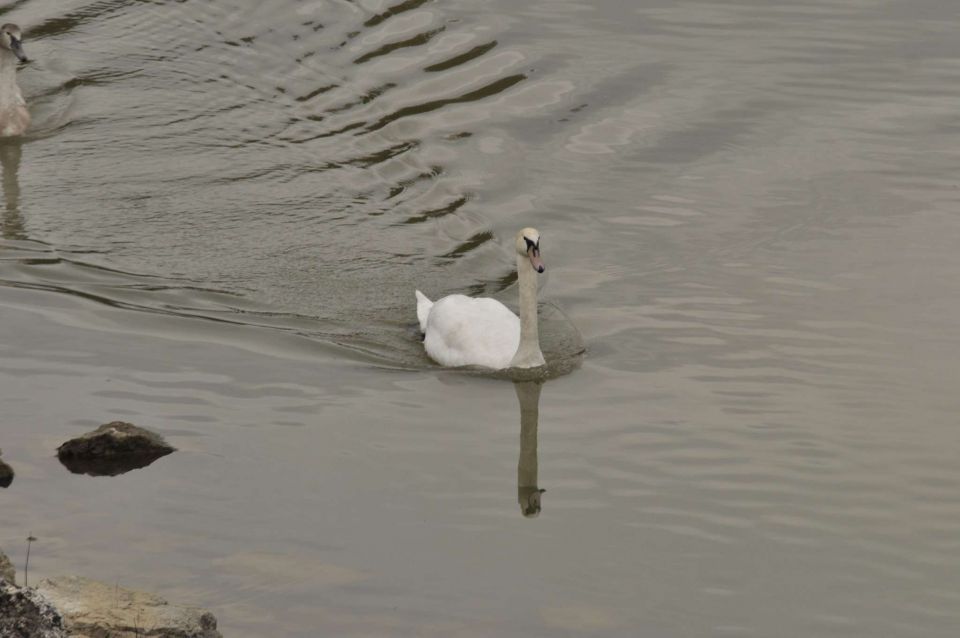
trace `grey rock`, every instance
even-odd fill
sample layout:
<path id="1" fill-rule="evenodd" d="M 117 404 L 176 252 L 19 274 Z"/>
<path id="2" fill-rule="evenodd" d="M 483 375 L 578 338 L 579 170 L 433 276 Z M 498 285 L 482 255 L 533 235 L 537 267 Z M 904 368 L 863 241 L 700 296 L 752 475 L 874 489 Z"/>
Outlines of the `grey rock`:
<path id="1" fill-rule="evenodd" d="M 57 449 L 59 459 L 71 472 L 88 474 L 94 476 L 112 476 L 149 465 L 159 458 L 175 451 L 161 436 L 129 423 L 117 421 L 100 426 L 93 431 L 66 442 Z"/>
<path id="2" fill-rule="evenodd" d="M 43 594 L 32 588 L 20 587 L 4 580 L 0 580 L 0 635 L 4 638 L 71 638 L 66 630 L 63 617 L 60 613 Z"/>
<path id="3" fill-rule="evenodd" d="M 4 461 L 0 460 L 0 488 L 4 488 L 9 487 L 13 480 L 15 474 L 13 469 L 7 464 Z"/>
<path id="4" fill-rule="evenodd" d="M 5 488 L 9 486 L 12 482 L 14 477 L 14 471 L 10 466 L 1 460 L 0 461 L 0 487 Z M 2 450 L 0 450 L 0 455 L 2 455 Z"/>
<path id="5" fill-rule="evenodd" d="M 223 638 L 218 631 L 216 618 L 207 610 L 171 604 L 158 596 L 76 576 L 62 576 L 42 581 L 36 589 L 49 599 L 63 615 L 65 624 L 72 638 L 212 638 Z"/>

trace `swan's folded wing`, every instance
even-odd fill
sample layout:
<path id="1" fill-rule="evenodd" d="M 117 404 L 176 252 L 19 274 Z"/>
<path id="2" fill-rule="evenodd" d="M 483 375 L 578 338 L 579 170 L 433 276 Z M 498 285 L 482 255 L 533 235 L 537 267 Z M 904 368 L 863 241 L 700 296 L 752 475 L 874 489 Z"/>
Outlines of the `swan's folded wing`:
<path id="1" fill-rule="evenodd" d="M 500 302 L 490 298 L 472 298 L 461 295 L 450 295 L 435 302 L 430 313 L 424 346 L 431 358 L 445 366 L 475 365 L 498 369 L 507 367 L 519 344 L 520 320 Z"/>

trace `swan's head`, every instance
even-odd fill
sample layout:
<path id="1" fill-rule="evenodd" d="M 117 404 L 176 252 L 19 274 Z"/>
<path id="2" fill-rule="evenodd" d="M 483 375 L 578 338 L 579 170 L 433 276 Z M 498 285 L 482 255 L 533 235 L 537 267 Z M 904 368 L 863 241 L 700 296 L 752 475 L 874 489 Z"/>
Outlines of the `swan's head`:
<path id="1" fill-rule="evenodd" d="M 26 62 L 27 58 L 22 48 L 22 36 L 20 27 L 15 24 L 9 23 L 0 26 L 0 47 L 8 50 L 14 53 L 19 60 Z"/>
<path id="2" fill-rule="evenodd" d="M 540 273 L 544 272 L 544 265 L 540 256 L 540 234 L 535 228 L 525 228 L 517 234 L 516 241 L 516 249 L 519 255 L 528 257 L 533 268 L 536 272 Z"/>

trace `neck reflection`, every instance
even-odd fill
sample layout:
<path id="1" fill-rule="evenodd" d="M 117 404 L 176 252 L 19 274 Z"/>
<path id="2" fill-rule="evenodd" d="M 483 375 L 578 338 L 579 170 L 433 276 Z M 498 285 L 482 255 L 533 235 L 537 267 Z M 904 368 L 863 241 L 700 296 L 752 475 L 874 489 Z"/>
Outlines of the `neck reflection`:
<path id="1" fill-rule="evenodd" d="M 2 184 L 5 207 L 0 228 L 0 234 L 4 239 L 22 240 L 27 238 L 25 231 L 23 218 L 19 208 L 20 190 L 18 177 L 21 155 L 21 145 L 18 141 L 8 140 L 0 144 L 0 167 L 2 167 Z"/>
<path id="2" fill-rule="evenodd" d="M 530 518 L 538 516 L 541 510 L 541 494 L 546 491 L 538 488 L 538 460 L 537 445 L 539 400 L 542 386 L 541 382 L 528 381 L 524 382 L 515 382 L 515 389 L 520 406 L 520 418 L 521 424 L 517 487 L 519 504 L 523 516 Z"/>

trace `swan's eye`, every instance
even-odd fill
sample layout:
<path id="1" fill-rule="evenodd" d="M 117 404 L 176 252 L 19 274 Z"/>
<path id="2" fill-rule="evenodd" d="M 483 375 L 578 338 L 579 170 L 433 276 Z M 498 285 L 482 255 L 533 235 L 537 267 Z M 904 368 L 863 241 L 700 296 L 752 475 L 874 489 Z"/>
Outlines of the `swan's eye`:
<path id="1" fill-rule="evenodd" d="M 537 250 L 539 247 L 539 241 L 535 242 L 530 239 L 526 237 L 524 237 L 525 242 L 528 250 L 536 248 Z"/>

